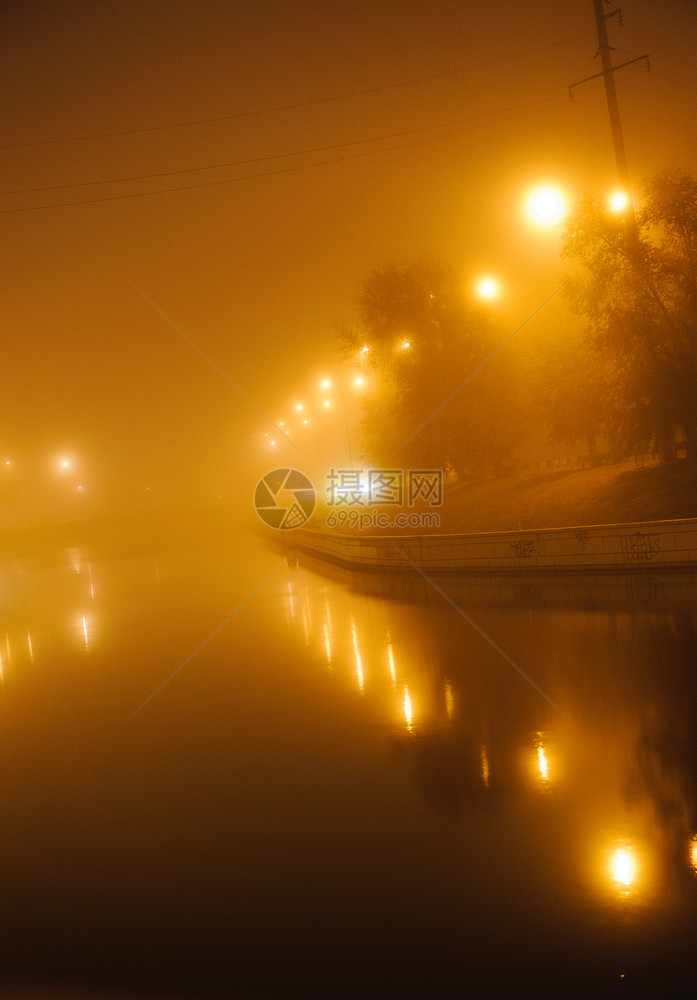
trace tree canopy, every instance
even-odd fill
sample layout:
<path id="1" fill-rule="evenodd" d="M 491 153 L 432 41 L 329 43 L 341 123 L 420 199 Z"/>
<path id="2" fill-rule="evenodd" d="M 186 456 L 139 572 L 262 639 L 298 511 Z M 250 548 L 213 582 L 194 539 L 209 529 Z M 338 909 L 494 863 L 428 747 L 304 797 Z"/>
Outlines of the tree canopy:
<path id="1" fill-rule="evenodd" d="M 595 198 L 582 198 L 566 222 L 561 255 L 572 267 L 564 282 L 567 300 L 582 325 L 571 315 L 548 341 L 522 357 L 483 308 L 467 297 L 461 277 L 452 265 L 429 260 L 387 265 L 368 274 L 358 296 L 356 321 L 339 329 L 344 354 L 376 375 L 363 418 L 364 441 L 369 458 L 382 466 L 438 467 L 465 477 L 496 473 L 515 463 L 515 450 L 533 423 L 545 425 L 553 441 L 571 443 L 585 438 L 592 461 L 598 461 L 597 437 L 607 437 L 615 458 L 653 448 L 664 460 L 675 456 L 676 435 L 684 434 L 690 455 L 697 453 L 697 181 L 689 175 L 663 173 L 646 181 L 637 213 L 616 214 Z"/>
<path id="2" fill-rule="evenodd" d="M 593 198 L 582 199 L 566 226 L 562 256 L 578 266 L 566 282 L 572 307 L 586 322 L 586 338 L 598 361 L 604 396 L 603 407 L 609 431 L 624 451 L 631 451 L 654 444 L 665 459 L 673 456 L 676 431 L 682 430 L 692 451 L 697 421 L 697 181 L 687 174 L 664 173 L 645 181 L 642 201 L 636 215 L 617 216 Z"/>
<path id="3" fill-rule="evenodd" d="M 363 284 L 358 302 L 358 321 L 340 330 L 345 355 L 364 362 L 378 378 L 379 388 L 370 396 L 362 425 L 370 457 L 384 464 L 454 470 L 461 476 L 499 470 L 519 433 L 519 425 L 510 417 L 519 400 L 510 360 L 497 352 L 503 337 L 483 311 L 469 304 L 461 280 L 451 266 L 433 261 L 417 261 L 404 264 L 390 264 L 371 273 Z"/>

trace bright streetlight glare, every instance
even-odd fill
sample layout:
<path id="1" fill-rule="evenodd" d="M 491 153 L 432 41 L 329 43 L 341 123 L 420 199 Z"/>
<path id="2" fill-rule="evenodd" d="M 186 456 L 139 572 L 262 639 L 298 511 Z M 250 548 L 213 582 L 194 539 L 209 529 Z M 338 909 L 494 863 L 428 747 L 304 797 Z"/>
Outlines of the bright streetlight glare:
<path id="1" fill-rule="evenodd" d="M 303 407 L 303 404 L 297 404 L 296 406 L 296 410 L 298 411 L 302 411 Z"/>
<path id="2" fill-rule="evenodd" d="M 411 345 L 410 342 L 411 341 L 404 341 L 402 345 L 404 349 L 409 349 Z"/>
<path id="3" fill-rule="evenodd" d="M 330 407 L 331 404 L 329 400 L 325 400 L 323 404 L 326 408 Z"/>
<path id="4" fill-rule="evenodd" d="M 621 190 L 618 190 L 609 195 L 608 202 L 610 210 L 617 213 L 623 212 L 629 206 L 629 199 L 627 193 Z"/>
<path id="5" fill-rule="evenodd" d="M 482 299 L 491 300 L 498 296 L 500 290 L 498 281 L 492 277 L 483 277 L 478 282 L 476 286 L 477 295 Z"/>
<path id="6" fill-rule="evenodd" d="M 561 190 L 551 185 L 544 185 L 533 190 L 528 197 L 526 205 L 529 217 L 537 226 L 552 226 L 560 223 L 567 211 L 567 205 L 565 197 Z"/>
<path id="7" fill-rule="evenodd" d="M 323 379 L 320 385 L 324 388 L 329 388 L 331 384 L 331 383 L 329 379 Z"/>
<path id="8" fill-rule="evenodd" d="M 364 384 L 364 379 L 361 377 L 357 377 L 354 381 L 355 386 L 360 386 Z"/>
<path id="9" fill-rule="evenodd" d="M 365 354 L 369 352 L 369 350 L 370 350 L 368 346 L 364 345 L 361 349 L 361 353 Z"/>

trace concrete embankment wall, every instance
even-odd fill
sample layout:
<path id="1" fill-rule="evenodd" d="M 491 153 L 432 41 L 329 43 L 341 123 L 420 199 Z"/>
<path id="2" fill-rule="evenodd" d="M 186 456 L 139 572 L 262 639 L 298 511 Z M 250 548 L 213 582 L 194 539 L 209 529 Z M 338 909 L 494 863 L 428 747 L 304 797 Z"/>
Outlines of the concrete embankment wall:
<path id="1" fill-rule="evenodd" d="M 697 519 L 494 533 L 409 536 L 348 535 L 336 530 L 331 532 L 300 529 L 288 533 L 287 544 L 332 562 L 351 568 L 403 571 L 412 562 L 426 572 L 454 572 L 473 571 L 513 573 L 544 570 L 564 571 L 603 570 L 621 571 L 666 568 L 688 568 L 697 566 Z"/>

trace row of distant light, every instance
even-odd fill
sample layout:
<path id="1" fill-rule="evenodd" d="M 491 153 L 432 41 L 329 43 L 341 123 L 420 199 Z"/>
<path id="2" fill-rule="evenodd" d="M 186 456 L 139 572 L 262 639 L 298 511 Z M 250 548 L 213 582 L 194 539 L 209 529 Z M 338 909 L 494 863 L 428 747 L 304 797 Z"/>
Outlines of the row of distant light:
<path id="1" fill-rule="evenodd" d="M 534 189 L 527 198 L 526 205 L 527 215 L 536 225 L 547 227 L 558 225 L 568 213 L 568 200 L 560 188 L 552 185 L 543 185 Z M 478 279 L 475 285 L 476 294 L 481 298 L 487 300 L 494 300 L 500 294 L 500 283 L 497 278 L 488 275 Z M 625 191 L 617 190 L 608 197 L 607 203 L 610 212 L 623 213 L 629 206 L 629 199 Z M 400 344 L 401 349 L 408 350 L 411 346 L 410 341 L 405 339 Z M 322 388 L 330 388 L 331 384 L 330 379 L 325 379 L 320 383 Z M 366 356 L 370 348 L 364 344 L 359 353 Z M 360 386 L 364 381 L 359 376 L 353 384 Z M 295 410 L 302 412 L 304 408 L 303 404 L 298 403 Z M 328 409 L 332 403 L 326 399 L 322 405 Z M 285 422 L 280 420 L 279 427 L 284 428 Z M 303 424 L 309 424 L 308 419 L 304 419 Z M 291 434 L 287 428 L 282 433 Z M 275 445 L 275 441 L 271 441 L 270 445 Z"/>
<path id="2" fill-rule="evenodd" d="M 67 472 L 73 468 L 74 463 L 72 460 L 65 458 L 59 458 L 53 463 L 59 472 Z M 11 459 L 6 459 L 3 465 L 7 468 L 12 467 L 14 464 Z M 76 490 L 83 491 L 84 488 L 82 484 L 76 484 Z"/>
<path id="3" fill-rule="evenodd" d="M 320 388 L 325 389 L 330 389 L 332 384 L 330 379 L 324 378 L 319 384 Z M 281 420 L 278 425 L 284 435 L 290 435 L 290 429 L 286 426 L 286 422 Z M 357 376 L 353 381 L 353 385 L 359 388 L 366 382 L 362 376 Z M 295 408 L 299 414 L 305 412 L 305 405 L 302 403 L 296 403 Z M 329 409 L 331 406 L 331 400 L 325 399 L 322 403 L 323 409 Z M 369 347 L 363 346 L 360 353 L 365 354 L 369 353 Z M 301 420 L 303 425 L 309 425 L 309 418 L 306 417 Z M 269 442 L 270 446 L 275 446 L 276 441 L 272 439 Z M 401 346 L 406 347 L 410 346 L 408 342 L 404 342 Z M 268 431 L 264 436 L 269 437 Z"/>

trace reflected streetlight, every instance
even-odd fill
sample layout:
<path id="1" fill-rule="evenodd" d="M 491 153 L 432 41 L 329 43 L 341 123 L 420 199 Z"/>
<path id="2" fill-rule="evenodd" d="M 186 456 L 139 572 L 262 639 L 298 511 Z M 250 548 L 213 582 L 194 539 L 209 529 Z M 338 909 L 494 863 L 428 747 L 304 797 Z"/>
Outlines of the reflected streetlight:
<path id="1" fill-rule="evenodd" d="M 616 849 L 611 858 L 611 874 L 614 882 L 621 888 L 628 889 L 634 882 L 636 878 L 636 863 L 635 858 L 629 847 Z"/>
<path id="2" fill-rule="evenodd" d="M 697 874 L 697 834 L 694 834 L 689 843 L 689 858 L 690 866 L 695 874 Z"/>
<path id="3" fill-rule="evenodd" d="M 403 690 L 403 713 L 406 726 L 409 732 L 413 732 L 413 710 L 409 688 L 405 683 Z"/>

